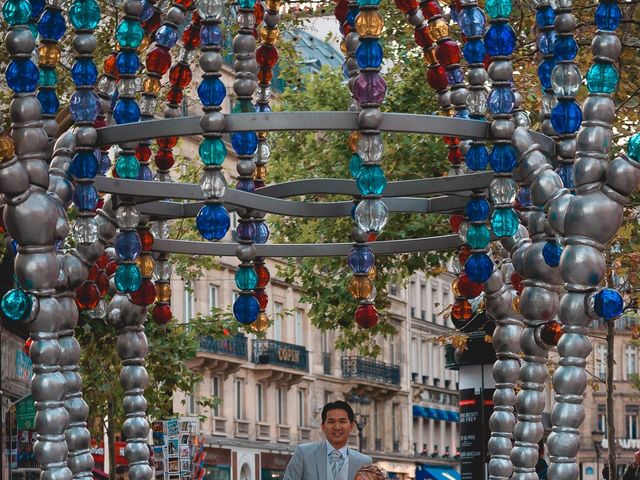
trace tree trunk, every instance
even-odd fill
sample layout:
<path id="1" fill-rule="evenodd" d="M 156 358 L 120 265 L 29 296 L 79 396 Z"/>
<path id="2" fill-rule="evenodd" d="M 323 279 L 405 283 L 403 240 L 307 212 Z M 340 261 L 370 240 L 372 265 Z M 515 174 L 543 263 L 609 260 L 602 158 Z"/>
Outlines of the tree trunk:
<path id="1" fill-rule="evenodd" d="M 108 405 L 108 419 L 107 430 L 109 458 L 109 476 L 110 480 L 116 480 L 115 443 L 115 409 L 111 400 Z"/>
<path id="2" fill-rule="evenodd" d="M 607 323 L 607 364 L 606 387 L 606 414 L 607 428 L 608 452 L 609 480 L 618 480 L 616 461 L 616 440 L 614 406 L 614 354 L 615 320 L 609 320 Z"/>

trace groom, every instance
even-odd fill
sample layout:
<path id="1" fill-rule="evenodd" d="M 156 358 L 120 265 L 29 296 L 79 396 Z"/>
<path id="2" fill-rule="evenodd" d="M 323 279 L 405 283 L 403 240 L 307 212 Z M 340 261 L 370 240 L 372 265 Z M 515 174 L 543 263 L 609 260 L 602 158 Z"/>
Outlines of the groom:
<path id="1" fill-rule="evenodd" d="M 355 424 L 355 419 L 353 411 L 349 404 L 343 401 L 336 401 L 327 404 L 323 407 L 321 415 L 322 421 L 321 427 L 326 439 L 320 442 L 302 444 L 297 447 L 285 472 L 283 480 L 354 480 L 355 473 L 360 466 L 372 463 L 371 458 L 347 447 L 349 436 Z"/>

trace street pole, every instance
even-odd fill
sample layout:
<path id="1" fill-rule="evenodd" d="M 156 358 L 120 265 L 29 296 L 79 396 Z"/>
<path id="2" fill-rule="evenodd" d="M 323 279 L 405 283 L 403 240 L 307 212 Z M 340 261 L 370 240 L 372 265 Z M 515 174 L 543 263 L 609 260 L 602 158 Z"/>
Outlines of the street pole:
<path id="1" fill-rule="evenodd" d="M 607 428 L 608 450 L 609 480 L 617 480 L 616 451 L 616 441 L 614 403 L 613 399 L 614 393 L 614 373 L 615 323 L 615 319 L 612 319 L 607 322 L 607 366 L 606 389 L 606 414 Z"/>
<path id="2" fill-rule="evenodd" d="M 594 447 L 596 451 L 596 478 L 599 478 L 600 474 L 600 448 L 598 444 L 599 443 L 594 442 Z"/>

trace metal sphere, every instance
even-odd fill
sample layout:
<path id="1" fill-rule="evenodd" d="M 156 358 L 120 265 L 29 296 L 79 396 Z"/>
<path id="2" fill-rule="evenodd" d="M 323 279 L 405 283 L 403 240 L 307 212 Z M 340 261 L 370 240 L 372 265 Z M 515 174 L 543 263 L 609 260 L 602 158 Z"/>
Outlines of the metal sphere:
<path id="1" fill-rule="evenodd" d="M 577 187 L 602 181 L 605 173 L 606 163 L 604 159 L 578 155 L 574 164 L 574 180 Z"/>
<path id="2" fill-rule="evenodd" d="M 462 106 L 466 105 L 467 98 L 469 93 L 467 89 L 463 88 L 459 88 L 450 91 L 450 100 L 453 105 L 458 105 Z"/>
<path id="3" fill-rule="evenodd" d="M 64 378 L 60 372 L 53 373 L 43 373 L 32 376 L 31 393 L 34 401 L 57 401 L 61 402 L 64 396 L 66 386 Z M 59 434 L 63 432 L 68 420 L 68 413 L 64 409 L 64 418 L 59 419 L 55 412 L 51 414 L 55 417 L 43 423 L 42 428 L 47 428 L 50 432 Z M 42 415 L 49 415 L 50 409 L 45 409 Z M 64 422 L 62 426 L 57 422 Z M 53 362 L 47 362 L 47 364 L 53 364 Z"/>
<path id="4" fill-rule="evenodd" d="M 183 9 L 176 6 L 172 6 L 168 11 L 166 15 L 166 21 L 170 22 L 177 26 L 181 26 L 185 20 L 185 13 Z"/>
<path id="5" fill-rule="evenodd" d="M 31 55 L 35 48 L 35 38 L 28 28 L 22 29 L 12 29 L 6 34 L 5 43 L 7 50 L 10 55 Z"/>
<path id="6" fill-rule="evenodd" d="M 606 243 L 613 238 L 619 227 L 623 217 L 623 210 L 622 206 L 600 191 L 592 191 L 587 194 L 577 195 L 571 202 L 568 207 L 565 219 L 565 232 L 567 236 L 578 235 L 587 237 L 593 239 L 602 244 Z M 585 221 L 585 219 L 600 219 L 597 222 L 593 221 Z"/>
<path id="7" fill-rule="evenodd" d="M 90 54 L 94 52 L 97 46 L 97 41 L 95 35 L 87 33 L 77 33 L 73 39 L 72 44 L 74 49 L 80 54 Z"/>
<path id="8" fill-rule="evenodd" d="M 240 72 L 238 71 L 246 72 L 250 73 L 254 75 L 257 73 L 258 67 L 257 62 L 255 58 L 251 58 L 247 59 L 239 59 L 234 61 L 233 66 L 235 71 Z M 203 65 L 203 70 L 205 69 Z"/>
<path id="9" fill-rule="evenodd" d="M 236 94 L 241 97 L 248 97 L 252 96 L 253 92 L 254 92 L 256 87 L 256 83 L 254 80 L 246 79 L 238 79 L 233 82 L 233 89 Z"/>
<path id="10" fill-rule="evenodd" d="M 26 95 L 28 96 L 14 97 L 10 104 L 10 115 L 13 122 L 20 123 L 29 122 L 40 119 L 42 114 L 40 103 L 34 95 Z"/>
<path id="11" fill-rule="evenodd" d="M 517 126 L 514 130 L 511 140 L 513 146 L 518 154 L 521 155 L 533 145 L 533 140 L 527 129 L 523 127 Z"/>
<path id="12" fill-rule="evenodd" d="M 612 132 L 611 128 L 607 128 L 599 125 L 592 125 L 588 126 L 583 126 L 579 131 L 577 137 L 577 148 L 578 152 L 597 152 L 606 151 L 610 148 L 611 142 Z"/>
<path id="13" fill-rule="evenodd" d="M 488 81 L 488 76 L 487 71 L 483 68 L 474 67 L 470 67 L 468 71 L 467 78 L 470 85 L 484 85 L 485 82 Z"/>
<path id="14" fill-rule="evenodd" d="M 263 20 L 268 29 L 273 29 L 278 26 L 278 25 L 280 21 L 280 14 L 278 13 L 271 13 L 267 11 L 264 15 L 264 19 Z"/>
<path id="15" fill-rule="evenodd" d="M 531 186 L 531 197 L 533 204 L 541 206 L 545 205 L 550 198 L 559 190 L 563 187 L 563 183 L 557 173 L 552 170 L 545 170 L 537 176 Z"/>
<path id="16" fill-rule="evenodd" d="M 626 196 L 630 195 L 635 192 L 640 182 L 640 165 L 636 162 L 631 160 L 625 155 L 616 158 L 608 165 L 605 176 L 607 186 L 619 193 Z"/>
<path id="17" fill-rule="evenodd" d="M 128 332 L 128 335 L 119 335 L 116 344 L 116 350 L 121 358 L 142 358 L 148 353 L 148 345 L 146 337 L 143 332 Z"/>
<path id="18" fill-rule="evenodd" d="M 559 235 L 564 236 L 564 222 L 565 224 L 566 213 L 573 196 L 568 193 L 555 198 L 551 204 L 550 204 L 547 217 L 550 225 Z"/>
<path id="19" fill-rule="evenodd" d="M 421 11 L 420 10 L 416 10 L 411 13 L 407 15 L 407 17 L 408 23 L 415 27 L 420 27 L 424 24 L 425 20 L 423 15 Z"/>
<path id="20" fill-rule="evenodd" d="M 605 272 L 606 266 L 603 254 L 598 250 L 592 247 L 581 245 L 566 245 L 564 248 L 560 265 L 565 282 L 591 285 L 595 286 L 599 283 Z M 568 220 L 565 224 L 569 224 Z"/>
<path id="21" fill-rule="evenodd" d="M 254 52 L 256 47 L 256 39 L 251 35 L 236 35 L 233 40 L 233 51 L 239 53 L 245 53 Z"/>
<path id="22" fill-rule="evenodd" d="M 492 138 L 497 139 L 509 139 L 513 136 L 515 129 L 515 125 L 513 121 L 506 119 L 497 119 L 492 122 L 490 129 Z"/>
<path id="23" fill-rule="evenodd" d="M 131 417 L 126 419 L 123 423 L 122 431 L 124 436 L 127 438 L 146 438 L 149 429 L 149 425 L 147 421 L 144 417 Z"/>
<path id="24" fill-rule="evenodd" d="M 204 72 L 215 72 L 220 70 L 223 63 L 223 59 L 219 52 L 211 51 L 203 51 L 199 59 L 199 63 Z"/>
<path id="25" fill-rule="evenodd" d="M 573 160 L 576 150 L 576 137 L 574 136 L 570 138 L 564 138 L 560 140 L 556 143 L 556 154 L 560 157 L 564 159 L 569 159 Z"/>
<path id="26" fill-rule="evenodd" d="M 238 244 L 235 251 L 236 257 L 242 262 L 249 262 L 255 259 L 257 252 L 255 246 L 252 244 Z"/>
<path id="27" fill-rule="evenodd" d="M 126 0 L 122 3 L 125 14 L 134 17 L 139 17 L 143 10 L 144 4 L 139 0 Z"/>
<path id="28" fill-rule="evenodd" d="M 572 13 L 568 12 L 564 12 L 556 14 L 554 25 L 555 29 L 559 34 L 566 33 L 571 33 L 575 30 L 576 26 L 576 18 Z"/>
<path id="29" fill-rule="evenodd" d="M 488 69 L 488 73 L 489 77 L 492 81 L 497 81 L 508 82 L 512 79 L 513 73 L 513 67 L 511 61 L 503 60 L 494 60 L 490 65 Z"/>
<path id="30" fill-rule="evenodd" d="M 594 57 L 605 58 L 615 62 L 619 57 L 622 51 L 622 47 L 620 39 L 616 34 L 602 31 L 598 31 L 594 37 L 591 44 Z"/>
<path id="31" fill-rule="evenodd" d="M 382 122 L 382 114 L 378 108 L 365 108 L 358 114 L 358 124 L 360 128 L 365 129 L 369 129 L 374 130 L 378 128 Z"/>
<path id="32" fill-rule="evenodd" d="M 590 121 L 597 121 L 609 123 L 612 123 L 615 117 L 615 105 L 612 98 L 609 96 L 599 96 L 589 95 L 583 105 L 583 120 Z"/>
<path id="33" fill-rule="evenodd" d="M 143 395 L 126 395 L 123 400 L 123 407 L 126 412 L 146 411 L 147 407 L 147 401 Z"/>

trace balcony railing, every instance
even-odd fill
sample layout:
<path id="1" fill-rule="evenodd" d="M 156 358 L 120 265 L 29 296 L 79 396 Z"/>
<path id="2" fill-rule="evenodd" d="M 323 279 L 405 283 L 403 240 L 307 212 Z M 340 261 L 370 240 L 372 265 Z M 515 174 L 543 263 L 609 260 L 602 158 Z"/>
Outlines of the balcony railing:
<path id="1" fill-rule="evenodd" d="M 208 353 L 217 354 L 235 357 L 243 359 L 247 359 L 247 339 L 244 335 L 240 334 L 226 339 L 215 339 L 209 336 L 202 337 L 200 341 L 200 351 Z"/>
<path id="2" fill-rule="evenodd" d="M 273 340 L 259 339 L 253 339 L 253 355 L 252 362 L 259 364 L 265 364 L 276 365 L 301 371 L 308 372 L 308 352 L 305 348 L 301 346 Z"/>
<path id="3" fill-rule="evenodd" d="M 366 380 L 388 384 L 396 386 L 400 385 L 400 366 L 377 361 L 362 357 L 346 356 L 342 358 L 342 374 L 343 378 L 353 378 Z"/>
<path id="4" fill-rule="evenodd" d="M 331 354 L 327 352 L 323 352 L 322 354 L 323 372 L 325 375 L 330 375 L 332 374 L 331 363 Z"/>

